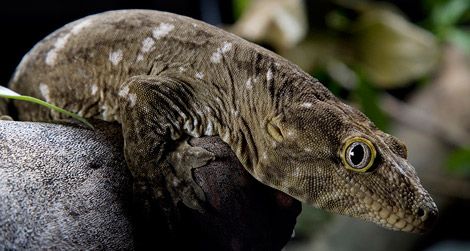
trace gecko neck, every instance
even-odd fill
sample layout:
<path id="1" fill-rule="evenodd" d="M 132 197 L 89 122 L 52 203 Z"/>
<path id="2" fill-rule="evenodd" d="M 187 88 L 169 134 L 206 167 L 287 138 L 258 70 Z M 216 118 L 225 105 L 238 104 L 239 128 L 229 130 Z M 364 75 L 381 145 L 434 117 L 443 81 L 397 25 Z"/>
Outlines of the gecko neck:
<path id="1" fill-rule="evenodd" d="M 172 132 L 178 131 L 194 137 L 209 136 L 218 136 L 231 147 L 244 167 L 256 177 L 255 166 L 259 165 L 268 145 L 272 145 L 272 140 L 266 135 L 266 127 L 270 120 L 282 113 L 282 108 L 291 102 L 290 98 L 295 87 L 309 79 L 303 74 L 294 74 L 281 67 L 268 63 L 264 68 L 250 74 L 243 75 L 236 78 L 212 79 L 202 79 L 186 77 L 191 74 L 182 75 L 182 80 L 187 86 L 185 92 L 178 91 L 179 105 L 172 106 L 174 111 L 172 120 L 177 122 L 172 124 L 178 126 Z M 230 68 L 219 69 L 219 74 L 206 74 L 212 76 L 229 75 Z M 174 136 L 179 137 L 176 132 Z"/>

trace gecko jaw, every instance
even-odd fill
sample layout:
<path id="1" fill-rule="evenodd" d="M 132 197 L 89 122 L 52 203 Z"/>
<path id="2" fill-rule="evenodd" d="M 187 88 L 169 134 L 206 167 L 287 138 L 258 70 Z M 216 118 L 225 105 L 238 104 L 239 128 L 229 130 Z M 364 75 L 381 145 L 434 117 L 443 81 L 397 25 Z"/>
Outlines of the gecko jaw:
<path id="1" fill-rule="evenodd" d="M 386 203 L 379 203 L 383 201 L 371 195 L 358 185 L 354 185 L 350 190 L 352 195 L 360 199 L 360 202 L 363 206 L 366 212 L 363 213 L 361 218 L 372 221 L 386 228 L 394 230 L 415 233 L 422 233 L 428 230 L 437 217 L 437 211 L 435 205 L 428 206 L 424 206 L 426 209 L 421 206 L 412 214 L 404 212 L 405 210 L 390 206 Z"/>

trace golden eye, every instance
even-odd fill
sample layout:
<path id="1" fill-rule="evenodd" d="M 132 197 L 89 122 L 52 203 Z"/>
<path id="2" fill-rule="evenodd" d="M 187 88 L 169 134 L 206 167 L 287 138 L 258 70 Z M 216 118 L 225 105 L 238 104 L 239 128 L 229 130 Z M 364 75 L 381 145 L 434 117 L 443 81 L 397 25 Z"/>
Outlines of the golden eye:
<path id="1" fill-rule="evenodd" d="M 343 147 L 341 157 L 346 168 L 352 170 L 359 172 L 364 172 L 368 170 L 373 164 L 376 156 L 376 151 L 372 143 L 368 140 L 364 138 L 358 137 L 354 137 L 347 140 Z"/>

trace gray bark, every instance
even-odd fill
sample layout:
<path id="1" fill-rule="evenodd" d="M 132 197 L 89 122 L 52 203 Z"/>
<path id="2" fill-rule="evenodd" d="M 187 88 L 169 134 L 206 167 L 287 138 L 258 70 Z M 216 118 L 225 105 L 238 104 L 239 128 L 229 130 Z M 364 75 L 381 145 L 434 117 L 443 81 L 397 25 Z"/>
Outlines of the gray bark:
<path id="1" fill-rule="evenodd" d="M 240 250 L 280 250 L 289 239 L 301 207 L 299 202 L 254 180 L 242 167 L 228 146 L 216 137 L 191 139 L 190 144 L 200 146 L 216 154 L 216 160 L 194 171 L 195 181 L 205 190 L 207 202 L 203 214 L 186 207 L 181 203 L 172 206 L 154 201 L 150 207 L 133 198 L 131 177 L 122 154 L 122 138 L 119 126 L 100 122 L 95 131 L 67 125 L 22 122 L 0 121 L 0 249 L 57 249 L 61 250 L 92 249 L 111 249 L 176 248 Z M 178 217 L 165 218 L 169 209 Z"/>

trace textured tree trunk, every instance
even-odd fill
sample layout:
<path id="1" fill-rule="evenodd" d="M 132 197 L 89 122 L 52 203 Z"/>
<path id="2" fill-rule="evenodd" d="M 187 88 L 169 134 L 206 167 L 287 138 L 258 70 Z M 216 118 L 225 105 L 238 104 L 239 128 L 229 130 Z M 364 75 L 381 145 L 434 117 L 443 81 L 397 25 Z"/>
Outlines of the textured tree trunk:
<path id="1" fill-rule="evenodd" d="M 126 166 L 122 153 L 122 139 L 119 125 L 104 123 L 99 123 L 95 131 L 68 125 L 0 121 L 0 202 L 0 249 L 41 249 L 56 248 L 61 250 L 78 249 L 140 249 L 189 248 L 193 250 L 280 250 L 290 238 L 297 217 L 301 210 L 301 203 L 282 193 L 260 184 L 245 171 L 228 146 L 217 137 L 195 138 L 189 141 L 190 145 L 202 147 L 216 154 L 217 159 L 194 171 L 195 180 L 205 191 L 207 202 L 202 213 L 186 207 L 181 203 L 171 203 L 176 198 L 169 198 L 170 203 L 141 200 L 132 194 L 132 178 Z"/>

